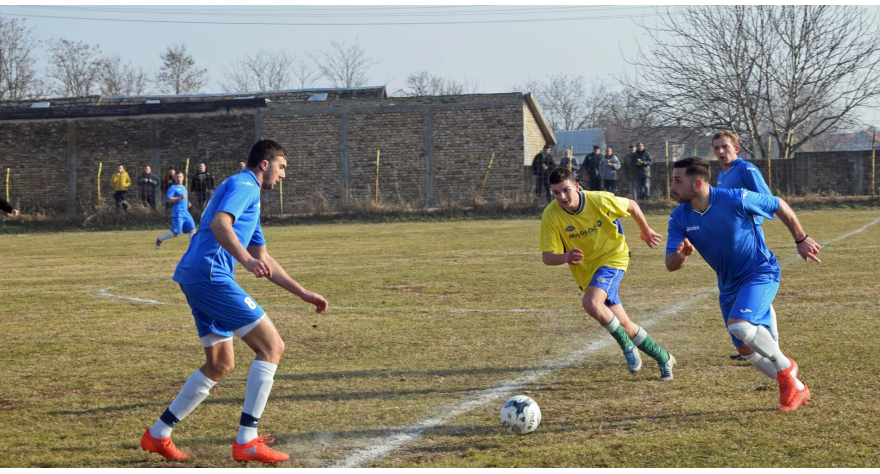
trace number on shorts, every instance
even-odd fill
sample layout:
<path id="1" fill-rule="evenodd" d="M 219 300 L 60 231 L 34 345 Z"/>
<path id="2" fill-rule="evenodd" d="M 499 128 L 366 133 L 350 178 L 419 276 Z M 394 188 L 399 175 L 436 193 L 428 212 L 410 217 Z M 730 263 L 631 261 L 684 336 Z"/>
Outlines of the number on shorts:
<path id="1" fill-rule="evenodd" d="M 256 309 L 257 305 L 256 304 L 250 297 L 246 297 L 244 300 L 244 301 L 248 306 L 248 307 L 252 310 Z"/>

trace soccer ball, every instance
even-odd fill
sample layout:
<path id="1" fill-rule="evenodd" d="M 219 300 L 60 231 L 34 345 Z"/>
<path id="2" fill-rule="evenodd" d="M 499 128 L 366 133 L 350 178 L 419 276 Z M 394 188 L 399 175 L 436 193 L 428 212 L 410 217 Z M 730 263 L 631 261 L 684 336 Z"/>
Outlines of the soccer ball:
<path id="1" fill-rule="evenodd" d="M 522 395 L 516 395 L 507 400 L 502 407 L 501 412 L 501 421 L 503 426 L 508 432 L 520 435 L 525 435 L 534 431 L 539 425 L 541 421 L 541 412 L 537 403 L 529 397 Z"/>

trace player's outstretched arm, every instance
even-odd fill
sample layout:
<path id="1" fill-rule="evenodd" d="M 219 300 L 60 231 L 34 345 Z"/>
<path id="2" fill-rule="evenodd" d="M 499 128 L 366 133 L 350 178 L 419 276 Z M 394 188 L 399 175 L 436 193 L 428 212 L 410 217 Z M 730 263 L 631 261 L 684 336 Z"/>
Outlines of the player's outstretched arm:
<path id="1" fill-rule="evenodd" d="M 668 254 L 665 261 L 666 267 L 669 272 L 681 269 L 684 265 L 688 257 L 693 254 L 695 248 L 686 237 L 679 245 L 676 252 Z"/>
<path id="2" fill-rule="evenodd" d="M 268 263 L 252 257 L 250 253 L 242 246 L 234 232 L 232 225 L 234 221 L 233 216 L 227 212 L 219 211 L 215 213 L 210 225 L 210 230 L 220 245 L 238 261 L 242 263 L 244 267 L 258 278 L 266 277 L 271 278 L 271 269 Z"/>
<path id="3" fill-rule="evenodd" d="M 574 249 L 569 252 L 562 254 L 546 251 L 542 253 L 542 260 L 545 265 L 560 265 L 565 264 L 574 265 L 578 265 L 584 256 L 583 251 L 579 249 Z"/>
<path id="4" fill-rule="evenodd" d="M 650 228 L 645 217 L 640 208 L 640 206 L 633 200 L 630 198 L 627 211 L 638 226 L 640 230 L 640 237 L 651 249 L 662 242 L 662 236 Z"/>
<path id="5" fill-rule="evenodd" d="M 789 230 L 795 241 L 799 255 L 806 261 L 809 259 L 818 263 L 822 262 L 817 256 L 819 252 L 820 245 L 807 235 L 803 229 L 793 210 L 781 197 L 779 200 L 779 207 L 775 213 L 783 223 Z"/>
<path id="6" fill-rule="evenodd" d="M 328 304 L 326 300 L 319 294 L 309 291 L 288 275 L 281 265 L 272 257 L 267 252 L 266 246 L 251 246 L 246 249 L 252 257 L 267 263 L 271 269 L 271 275 L 267 278 L 280 287 L 299 297 L 304 301 L 315 306 L 317 313 L 321 313 L 327 310 Z"/>

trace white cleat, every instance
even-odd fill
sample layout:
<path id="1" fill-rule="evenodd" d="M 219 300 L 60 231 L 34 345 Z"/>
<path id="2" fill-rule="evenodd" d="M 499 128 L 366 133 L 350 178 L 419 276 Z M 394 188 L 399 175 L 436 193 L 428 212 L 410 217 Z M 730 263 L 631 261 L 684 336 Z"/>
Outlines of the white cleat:
<path id="1" fill-rule="evenodd" d="M 641 369 L 642 365 L 642 361 L 640 356 L 639 351 L 634 345 L 624 350 L 624 354 L 626 358 L 628 370 L 632 373 L 636 373 Z"/>
<path id="2" fill-rule="evenodd" d="M 661 374 L 660 381 L 669 381 L 673 380 L 673 373 L 672 369 L 676 362 L 675 358 L 669 353 L 669 360 L 664 364 L 659 364 Z"/>

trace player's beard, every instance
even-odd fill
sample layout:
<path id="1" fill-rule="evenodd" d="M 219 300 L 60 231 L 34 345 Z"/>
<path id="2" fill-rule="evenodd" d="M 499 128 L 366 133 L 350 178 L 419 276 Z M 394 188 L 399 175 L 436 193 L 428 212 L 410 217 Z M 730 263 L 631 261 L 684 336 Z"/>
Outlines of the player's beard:
<path id="1" fill-rule="evenodd" d="M 676 199 L 678 203 L 690 202 L 697 194 L 692 183 L 688 193 L 683 194 L 679 194 L 674 191 L 671 191 L 672 197 Z"/>

